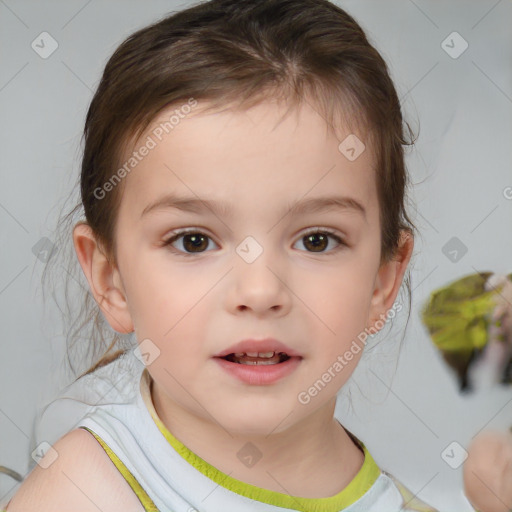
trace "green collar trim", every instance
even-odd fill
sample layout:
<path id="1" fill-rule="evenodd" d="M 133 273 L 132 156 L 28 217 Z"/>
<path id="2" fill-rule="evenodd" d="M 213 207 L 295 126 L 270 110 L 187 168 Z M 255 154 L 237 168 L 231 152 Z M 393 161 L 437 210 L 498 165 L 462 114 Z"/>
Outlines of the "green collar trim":
<path id="1" fill-rule="evenodd" d="M 306 498 L 289 495 L 258 487 L 233 478 L 214 467 L 198 456 L 173 436 L 158 417 L 151 398 L 151 377 L 146 367 L 143 372 L 141 382 L 141 393 L 148 410 L 160 431 L 173 448 L 190 464 L 207 477 L 221 486 L 235 493 L 260 502 L 279 507 L 305 512 L 338 512 L 349 506 L 361 498 L 373 485 L 381 473 L 379 468 L 363 443 L 352 434 L 347 431 L 350 436 L 362 449 L 365 457 L 362 467 L 353 479 L 344 489 L 334 496 L 323 498 Z"/>

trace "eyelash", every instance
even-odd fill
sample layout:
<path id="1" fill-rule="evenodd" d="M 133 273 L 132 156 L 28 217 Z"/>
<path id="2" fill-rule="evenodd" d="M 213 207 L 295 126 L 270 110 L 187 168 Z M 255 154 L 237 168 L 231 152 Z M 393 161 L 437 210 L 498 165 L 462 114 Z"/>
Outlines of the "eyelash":
<path id="1" fill-rule="evenodd" d="M 197 229 L 188 229 L 174 232 L 172 237 L 164 241 L 162 245 L 170 250 L 180 256 L 188 257 L 203 254 L 210 251 L 205 251 L 194 253 L 189 253 L 178 250 L 172 247 L 172 243 L 188 234 L 197 234 L 206 236 L 208 239 L 213 240 L 209 236 Z M 309 235 L 319 233 L 328 235 L 334 239 L 339 245 L 339 246 L 329 251 L 319 251 L 318 254 L 324 254 L 336 252 L 344 247 L 348 247 L 344 240 L 333 231 L 327 228 L 316 228 L 306 232 L 299 238 L 301 239 Z M 313 251 L 306 251 L 312 254 L 317 254 Z"/>

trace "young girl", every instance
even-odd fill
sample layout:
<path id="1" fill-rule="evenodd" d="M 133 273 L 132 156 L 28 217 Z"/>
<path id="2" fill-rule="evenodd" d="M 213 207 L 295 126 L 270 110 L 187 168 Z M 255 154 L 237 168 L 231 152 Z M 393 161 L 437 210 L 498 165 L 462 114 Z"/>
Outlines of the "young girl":
<path id="1" fill-rule="evenodd" d="M 353 18 L 327 0 L 211 0 L 168 17 L 131 35 L 110 58 L 87 114 L 80 188 L 85 220 L 74 227 L 73 242 L 79 262 L 102 314 L 116 334 L 134 333 L 138 346 L 135 353 L 145 365 L 134 383 L 135 397 L 130 403 L 98 405 L 49 449 L 9 503 L 8 511 L 239 511 L 433 511 L 375 462 L 364 443 L 334 419 L 336 396 L 358 364 L 370 334 L 379 331 L 392 311 L 412 254 L 414 229 L 404 208 L 408 180 L 402 151 L 406 142 L 399 100 L 385 63 Z M 104 356 L 86 374 L 129 354 L 129 350 L 113 352 L 121 338 L 114 336 Z"/>

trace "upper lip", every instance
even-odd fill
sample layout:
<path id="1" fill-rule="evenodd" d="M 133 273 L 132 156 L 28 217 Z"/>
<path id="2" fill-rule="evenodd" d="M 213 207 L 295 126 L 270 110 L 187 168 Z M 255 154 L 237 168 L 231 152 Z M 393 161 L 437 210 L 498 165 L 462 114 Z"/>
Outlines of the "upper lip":
<path id="1" fill-rule="evenodd" d="M 275 353 L 283 352 L 291 357 L 295 356 L 302 357 L 299 353 L 278 340 L 271 338 L 267 338 L 263 339 L 245 339 L 214 355 L 214 357 L 224 357 L 230 354 L 254 352 L 262 353 L 269 352 L 277 352 Z"/>

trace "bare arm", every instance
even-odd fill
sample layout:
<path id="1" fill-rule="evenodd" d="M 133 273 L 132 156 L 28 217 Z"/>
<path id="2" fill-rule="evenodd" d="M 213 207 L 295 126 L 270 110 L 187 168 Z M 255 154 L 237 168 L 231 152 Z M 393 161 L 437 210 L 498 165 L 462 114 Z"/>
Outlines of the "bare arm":
<path id="1" fill-rule="evenodd" d="M 27 477 L 12 499 L 7 509 L 8 512 L 60 512 L 64 510 L 72 510 L 76 512 L 106 512 L 123 510 L 129 512 L 145 512 L 137 497 L 102 448 L 90 433 L 82 429 L 76 429 L 65 435 L 52 446 L 58 453 L 57 459 L 45 469 L 37 465 Z M 51 455 L 47 453 L 41 461 L 41 465 L 45 465 L 45 459 Z"/>

